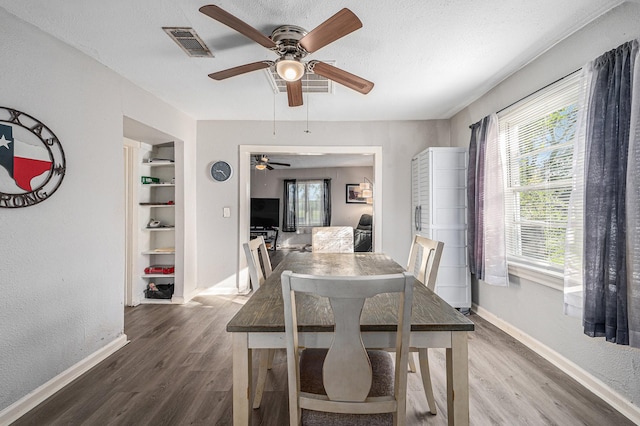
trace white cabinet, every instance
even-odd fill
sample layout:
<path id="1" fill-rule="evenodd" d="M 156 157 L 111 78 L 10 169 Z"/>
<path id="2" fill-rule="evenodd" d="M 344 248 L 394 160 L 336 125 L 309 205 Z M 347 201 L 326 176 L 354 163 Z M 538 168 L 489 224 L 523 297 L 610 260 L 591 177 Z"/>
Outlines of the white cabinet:
<path id="1" fill-rule="evenodd" d="M 172 297 L 162 298 L 157 297 L 175 294 L 175 287 L 176 273 L 175 269 L 176 245 L 176 223 L 175 166 L 174 143 L 166 143 L 161 145 L 148 146 L 142 152 L 142 161 L 140 168 L 139 211 L 138 210 L 139 230 L 138 245 L 140 252 L 137 269 L 139 273 L 138 288 L 141 303 L 171 303 Z M 150 283 L 154 283 L 160 292 L 153 293 L 156 297 L 148 297 L 147 292 Z"/>
<path id="2" fill-rule="evenodd" d="M 463 148 L 438 148 L 428 149 L 418 154 L 412 160 L 412 233 L 421 235 L 428 238 L 444 242 L 444 247 L 436 283 L 436 293 L 454 307 L 468 309 L 471 305 L 471 290 L 467 251 L 467 213 L 466 182 L 467 150 Z"/>

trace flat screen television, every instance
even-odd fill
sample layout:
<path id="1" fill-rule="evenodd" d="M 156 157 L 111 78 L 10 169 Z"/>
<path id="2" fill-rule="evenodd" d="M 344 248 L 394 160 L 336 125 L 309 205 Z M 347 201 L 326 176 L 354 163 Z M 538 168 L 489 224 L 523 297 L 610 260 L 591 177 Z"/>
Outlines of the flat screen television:
<path id="1" fill-rule="evenodd" d="M 251 198 L 251 206 L 250 227 L 261 227 L 266 228 L 275 227 L 279 227 L 279 210 L 280 198 Z"/>

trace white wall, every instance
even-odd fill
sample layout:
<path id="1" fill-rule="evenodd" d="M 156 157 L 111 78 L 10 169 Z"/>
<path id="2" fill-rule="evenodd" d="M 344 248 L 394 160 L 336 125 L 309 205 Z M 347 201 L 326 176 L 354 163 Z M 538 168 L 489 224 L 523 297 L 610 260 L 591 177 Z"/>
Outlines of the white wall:
<path id="1" fill-rule="evenodd" d="M 563 295 L 561 291 L 525 280 L 512 277 L 509 288 L 493 287 L 481 282 L 473 286 L 472 290 L 474 303 L 548 346 L 597 378 L 635 405 L 640 407 L 640 351 L 590 338 L 583 334 L 580 320 L 562 315 Z M 452 145 L 468 147 L 470 136 L 469 125 L 575 70 L 591 60 L 629 40 L 640 36 L 640 3 L 625 3 L 562 42 L 456 115 L 451 120 Z"/>
<path id="2" fill-rule="evenodd" d="M 251 173 L 251 197 L 264 198 L 280 198 L 280 226 L 282 226 L 283 208 L 282 202 L 284 187 L 284 179 L 331 179 L 331 226 L 347 226 L 356 227 L 362 214 L 373 214 L 373 206 L 366 204 L 346 203 L 345 185 L 363 182 L 365 177 L 373 182 L 373 167 L 328 167 L 326 168 L 292 169 L 283 168 L 262 171 L 253 169 Z M 284 246 L 311 244 L 311 232 L 302 235 L 280 232 L 277 243 Z"/>
<path id="3" fill-rule="evenodd" d="M 41 204 L 21 209 L 0 209 L 0 290 L 0 412 L 64 371 L 112 343 L 123 339 L 124 251 L 124 219 L 123 114 L 177 136 L 193 146 L 196 122 L 164 104 L 86 56 L 0 9 L 0 55 L 5 59 L 0 84 L 1 104 L 30 114 L 49 126 L 61 142 L 66 156 L 66 175 L 58 191 Z"/>
<path id="4" fill-rule="evenodd" d="M 427 121 L 377 122 L 312 122 L 309 127 L 312 133 L 305 133 L 306 122 L 277 122 L 277 134 L 273 136 L 273 122 L 241 121 L 204 121 L 198 123 L 197 157 L 196 172 L 199 180 L 197 185 L 198 247 L 198 287 L 205 288 L 213 286 L 236 287 L 237 259 L 231 258 L 239 253 L 238 226 L 238 173 L 225 183 L 214 182 L 208 176 L 208 167 L 214 160 L 225 159 L 238 171 L 239 145 L 315 146 L 382 146 L 383 233 L 382 250 L 403 264 L 407 260 L 410 238 L 410 172 L 411 156 L 430 146 L 449 146 L 449 125 L 447 120 Z M 232 207 L 232 218 L 222 218 L 222 207 Z"/>

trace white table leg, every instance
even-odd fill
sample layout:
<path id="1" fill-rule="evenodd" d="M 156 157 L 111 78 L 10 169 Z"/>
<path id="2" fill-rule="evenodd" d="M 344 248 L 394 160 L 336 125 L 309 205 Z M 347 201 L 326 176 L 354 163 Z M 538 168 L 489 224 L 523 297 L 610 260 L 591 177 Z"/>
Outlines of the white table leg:
<path id="1" fill-rule="evenodd" d="M 233 424 L 236 426 L 247 426 L 250 424 L 251 416 L 250 395 L 252 386 L 251 382 L 252 374 L 252 358 L 251 351 L 248 347 L 248 337 L 247 333 L 233 333 Z"/>
<path id="2" fill-rule="evenodd" d="M 421 375 L 426 398 L 430 409 L 430 414 L 437 415 L 437 410 L 434 397 L 430 373 L 428 354 L 428 348 L 419 348 L 419 362 L 421 371 Z"/>
<path id="3" fill-rule="evenodd" d="M 447 388 L 447 393 L 448 425 L 469 426 L 469 390 L 468 367 L 468 355 L 467 332 L 451 332 L 451 348 L 446 348 Z"/>

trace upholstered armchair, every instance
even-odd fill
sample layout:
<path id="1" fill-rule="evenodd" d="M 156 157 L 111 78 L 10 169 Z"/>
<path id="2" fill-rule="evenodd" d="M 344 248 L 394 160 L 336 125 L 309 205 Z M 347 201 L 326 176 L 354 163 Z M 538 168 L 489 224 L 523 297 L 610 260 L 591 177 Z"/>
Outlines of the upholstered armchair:
<path id="1" fill-rule="evenodd" d="M 363 214 L 361 217 L 357 226 L 354 230 L 354 252 L 372 252 L 372 215 L 368 214 Z"/>

